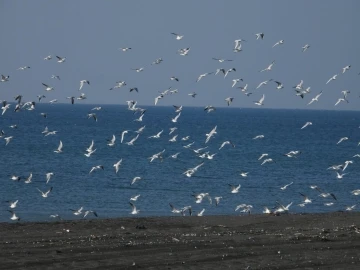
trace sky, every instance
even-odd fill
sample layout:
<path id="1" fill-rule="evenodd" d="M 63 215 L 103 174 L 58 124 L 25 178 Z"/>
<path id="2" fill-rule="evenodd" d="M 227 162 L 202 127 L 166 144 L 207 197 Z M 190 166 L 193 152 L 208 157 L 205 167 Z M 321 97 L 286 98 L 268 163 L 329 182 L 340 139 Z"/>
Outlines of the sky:
<path id="1" fill-rule="evenodd" d="M 127 100 L 137 100 L 139 105 L 154 105 L 154 100 L 158 93 L 171 87 L 178 90 L 177 94 L 167 95 L 159 101 L 158 106 L 182 105 L 187 106 L 227 106 L 224 98 L 235 97 L 230 107 L 249 108 L 259 108 L 253 103 L 265 95 L 264 108 L 324 109 L 331 110 L 360 110 L 360 90 L 358 86 L 360 81 L 360 39 L 358 35 L 360 0 L 297 1 L 278 0 L 274 1 L 220 1 L 216 0 L 150 1 L 131 0 L 125 1 L 66 0 L 58 1 L 39 0 L 29 1 L 0 1 L 1 43 L 0 74 L 11 76 L 9 82 L 0 82 L 0 100 L 14 101 L 14 96 L 21 94 L 24 101 L 37 101 L 37 94 L 47 96 L 40 102 L 48 102 L 53 98 L 62 103 L 69 103 L 66 97 L 73 96 L 77 97 L 83 92 L 88 98 L 75 103 L 92 104 L 118 104 L 125 105 Z M 198 75 L 209 72 L 215 72 L 217 68 L 237 69 L 226 77 L 212 74 L 197 82 Z M 302 99 L 296 95 L 293 87 L 304 79 L 304 88 L 311 87 L 311 92 Z M 232 88 L 232 79 L 244 79 L 237 86 L 248 84 L 249 98 L 238 88 Z M 258 83 L 270 79 L 280 81 L 285 87 L 277 91 L 274 81 L 256 90 Z M 341 90 L 349 90 L 348 103 L 344 102 L 335 107 L 336 101 L 343 96 Z M 241 52 L 233 53 L 235 39 L 244 39 Z M 109 90 L 118 81 L 125 81 L 127 85 L 119 89 Z M 80 80 L 89 80 L 91 84 L 78 91 Z M 259 72 L 274 60 L 275 64 L 270 72 Z M 321 91 L 324 91 L 318 102 L 306 104 Z M 187 56 L 180 56 L 177 50 L 191 47 Z M 234 61 L 220 63 L 211 58 L 226 58 Z M 47 93 L 41 83 L 53 86 L 54 90 Z M 57 63 L 55 55 L 66 57 L 65 63 Z M 264 40 L 256 40 L 255 33 L 265 33 Z M 164 61 L 158 65 L 150 65 L 154 60 L 161 57 Z M 184 35 L 183 40 L 176 40 L 172 32 Z M 351 69 L 342 75 L 342 68 L 351 64 Z M 301 47 L 308 43 L 311 47 L 303 53 Z M 339 74 L 336 80 L 326 83 L 334 74 Z M 119 47 L 132 47 L 128 52 L 122 52 Z M 282 38 L 285 44 L 271 47 Z M 131 69 L 144 67 L 144 71 L 138 73 Z M 130 87 L 138 87 L 139 93 L 129 91 Z M 23 66 L 30 66 L 30 70 L 16 70 Z M 179 82 L 171 81 L 170 76 L 179 77 Z M 53 60 L 42 60 L 48 55 L 53 55 Z M 52 79 L 50 75 L 59 75 L 61 80 Z M 189 96 L 193 91 L 197 93 L 196 99 Z"/>

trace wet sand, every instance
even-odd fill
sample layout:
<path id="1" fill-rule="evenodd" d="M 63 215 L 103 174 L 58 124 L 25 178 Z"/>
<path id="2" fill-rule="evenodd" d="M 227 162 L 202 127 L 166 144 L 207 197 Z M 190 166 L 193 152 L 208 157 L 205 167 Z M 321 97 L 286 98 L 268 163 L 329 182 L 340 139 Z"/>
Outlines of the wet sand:
<path id="1" fill-rule="evenodd" d="M 270 216 L 262 215 L 240 216 L 169 217 L 102 219 L 40 223 L 0 223 L 0 269 L 229 269 L 360 269 L 360 213 L 347 213 L 337 212 L 328 214 L 317 214 Z"/>

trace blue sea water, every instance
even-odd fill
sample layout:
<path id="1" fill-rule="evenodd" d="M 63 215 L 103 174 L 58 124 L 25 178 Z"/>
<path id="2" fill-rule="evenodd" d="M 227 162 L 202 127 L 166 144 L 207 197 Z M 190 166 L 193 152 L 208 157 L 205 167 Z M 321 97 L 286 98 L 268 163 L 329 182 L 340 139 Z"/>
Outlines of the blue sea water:
<path id="1" fill-rule="evenodd" d="M 253 213 L 262 213 L 263 206 L 274 207 L 278 201 L 286 205 L 293 201 L 290 212 L 323 212 L 338 211 L 359 203 L 359 198 L 349 193 L 355 189 L 360 189 L 360 158 L 352 157 L 360 151 L 360 113 L 353 111 L 327 111 L 218 108 L 215 112 L 207 113 L 201 108 L 185 107 L 177 123 L 172 123 L 171 119 L 177 114 L 172 107 L 148 107 L 142 122 L 132 121 L 140 115 L 135 115 L 124 106 L 103 105 L 101 110 L 96 112 L 99 120 L 87 119 L 87 115 L 94 106 L 90 105 L 48 104 L 38 104 L 36 110 L 15 112 L 8 110 L 0 119 L 0 128 L 4 130 L 6 136 L 14 136 L 6 147 L 4 139 L 0 141 L 1 186 L 0 193 L 0 222 L 10 221 L 9 205 L 5 201 L 20 200 L 14 211 L 24 221 L 39 221 L 50 220 L 50 214 L 58 214 L 64 219 L 80 219 L 69 210 L 83 208 L 96 211 L 100 218 L 132 216 L 129 202 L 130 196 L 141 195 L 134 203 L 140 211 L 139 216 L 171 216 L 169 202 L 179 208 L 190 205 L 196 213 L 205 208 L 204 215 L 239 215 L 234 208 L 240 204 L 249 204 L 253 206 Z M 182 147 L 194 141 L 193 149 L 208 146 L 206 150 L 216 154 L 213 160 L 201 159 L 191 150 Z M 200 204 L 196 204 L 192 193 L 208 192 L 211 197 L 222 196 L 220 203 L 217 207 L 206 199 Z M 342 164 L 347 160 L 354 160 L 344 172 L 349 173 L 342 179 L 337 179 L 334 171 L 326 169 L 331 165 Z M 145 125 L 145 129 L 133 146 L 119 143 L 122 130 L 131 130 L 125 137 L 124 143 L 137 135 L 134 131 Z M 319 197 L 319 192 L 309 187 L 316 184 L 322 191 L 335 193 L 337 200 Z M 34 180 L 30 184 L 9 179 L 13 175 L 27 177 L 32 172 Z M 205 161 L 204 165 L 189 179 L 183 172 Z M 85 150 L 90 144 L 93 139 L 97 150 L 90 158 L 84 156 Z M 262 165 L 258 158 L 263 153 L 267 153 L 275 162 Z M 165 149 L 162 162 L 158 159 L 150 163 L 148 157 Z M 205 145 L 205 135 L 217 125 L 217 134 Z M 308 195 L 314 202 L 303 207 L 298 206 L 304 199 L 298 192 Z M 282 155 L 292 150 L 298 150 L 302 152 L 297 158 L 289 158 Z M 236 185 L 241 184 L 240 193 L 231 194 L 229 184 Z M 45 136 L 41 133 L 46 125 L 50 131 L 59 131 L 56 135 Z M 107 141 L 114 133 L 117 138 L 114 147 L 107 146 Z M 226 146 L 219 151 L 221 143 L 230 139 L 237 147 Z M 50 187 L 54 188 L 47 198 L 43 198 L 37 188 L 46 192 Z M 120 159 L 124 159 L 119 171 L 116 175 L 113 166 Z M 62 153 L 54 153 L 61 139 L 64 145 Z M 97 170 L 89 174 L 90 169 L 97 165 L 103 165 L 105 170 Z M 46 172 L 55 172 L 48 185 L 45 176 Z M 147 138 L 164 129 L 160 139 Z M 178 134 L 177 142 L 168 142 L 174 134 Z M 142 177 L 133 185 L 129 185 L 135 176 Z M 181 152 L 176 160 L 168 157 L 177 152 Z M 293 182 L 286 190 L 281 190 L 280 186 Z M 249 172 L 247 179 L 240 176 L 242 171 Z M 349 137 L 347 141 L 337 144 L 341 137 Z M 312 121 L 313 125 L 300 129 L 308 121 Z M 169 136 L 170 127 L 179 128 Z M 253 140 L 259 134 L 265 135 L 263 139 Z M 334 202 L 333 206 L 324 206 L 324 202 Z M 47 112 L 47 118 L 41 117 L 40 112 Z M 187 142 L 180 139 L 186 136 L 191 136 Z M 15 124 L 18 128 L 9 128 Z"/>

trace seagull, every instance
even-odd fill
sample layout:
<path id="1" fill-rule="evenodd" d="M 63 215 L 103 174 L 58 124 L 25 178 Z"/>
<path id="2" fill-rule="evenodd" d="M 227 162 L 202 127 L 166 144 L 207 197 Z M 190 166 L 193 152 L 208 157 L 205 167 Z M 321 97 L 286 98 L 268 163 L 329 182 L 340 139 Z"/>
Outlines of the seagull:
<path id="1" fill-rule="evenodd" d="M 10 210 L 6 210 L 12 214 L 13 215 L 9 218 L 12 220 L 16 221 L 20 221 L 20 217 L 19 217 L 15 214 L 16 213 Z"/>
<path id="2" fill-rule="evenodd" d="M 204 212 L 205 212 L 205 208 L 204 208 L 196 215 L 199 216 L 203 216 Z"/>
<path id="3" fill-rule="evenodd" d="M 290 207 L 293 203 L 293 202 L 290 203 L 286 206 L 283 205 L 278 202 L 275 202 L 278 204 L 278 208 L 274 211 L 275 214 L 281 212 L 288 212 Z"/>
<path id="4" fill-rule="evenodd" d="M 349 160 L 350 161 L 345 161 L 345 163 L 342 170 L 343 171 L 347 168 L 349 164 L 353 164 L 353 161 Z"/>
<path id="5" fill-rule="evenodd" d="M 117 174 L 121 165 L 122 161 L 122 159 L 119 160 L 119 161 L 114 164 L 113 163 L 113 167 L 115 168 L 115 173 Z"/>
<path id="6" fill-rule="evenodd" d="M 181 113 L 181 111 L 171 120 L 173 123 L 177 123 L 177 119 L 180 117 Z"/>
<path id="7" fill-rule="evenodd" d="M 100 107 L 95 107 L 90 110 L 98 110 L 98 111 L 102 109 L 102 107 L 98 106 Z"/>
<path id="8" fill-rule="evenodd" d="M 50 187 L 50 189 L 44 193 L 45 192 L 43 192 L 39 189 L 37 187 L 38 191 L 42 194 L 42 197 L 47 198 L 50 192 L 52 191 L 53 187 Z"/>
<path id="9" fill-rule="evenodd" d="M 31 68 L 28 66 L 22 66 L 24 67 L 19 67 L 18 70 L 22 70 L 29 69 Z"/>
<path id="10" fill-rule="evenodd" d="M 266 153 L 263 154 L 257 159 L 260 160 L 265 157 L 269 155 Z"/>
<path id="11" fill-rule="evenodd" d="M 182 213 L 182 209 L 178 209 L 174 207 L 171 203 L 169 203 L 171 210 L 171 212 L 177 214 Z"/>
<path id="12" fill-rule="evenodd" d="M 24 182 L 24 183 L 28 184 L 32 182 L 32 176 L 33 176 L 31 172 L 29 176 Z"/>
<path id="13" fill-rule="evenodd" d="M 54 88 L 49 86 L 49 85 L 43 83 L 41 84 L 45 87 L 45 91 L 50 91 L 54 90 Z"/>
<path id="14" fill-rule="evenodd" d="M 110 140 L 106 140 L 108 141 L 107 145 L 112 147 L 113 145 L 114 147 L 116 139 L 115 135 L 112 135 L 112 138 Z"/>
<path id="15" fill-rule="evenodd" d="M 309 105 L 316 101 L 318 101 L 319 98 L 322 94 L 322 90 L 320 93 L 313 98 L 311 100 L 307 105 Z"/>
<path id="16" fill-rule="evenodd" d="M 227 102 L 228 106 L 231 104 L 234 98 L 233 97 L 229 97 L 224 100 Z"/>
<path id="17" fill-rule="evenodd" d="M 233 84 L 232 85 L 232 89 L 239 81 L 243 81 L 243 79 L 239 78 L 241 79 L 234 79 L 232 80 Z"/>
<path id="18" fill-rule="evenodd" d="M 341 102 L 346 101 L 348 104 L 349 102 L 347 99 L 343 98 L 339 98 L 335 104 L 334 106 L 336 106 Z"/>
<path id="19" fill-rule="evenodd" d="M 6 137 L 4 138 L 6 142 L 5 146 L 7 146 L 10 142 L 12 140 L 13 136 L 8 136 L 10 137 Z"/>
<path id="20" fill-rule="evenodd" d="M 358 189 L 351 191 L 351 194 L 356 196 L 360 195 L 360 189 Z"/>
<path id="21" fill-rule="evenodd" d="M 121 143 L 123 143 L 124 138 L 125 134 L 126 134 L 130 131 L 128 130 L 124 130 L 121 134 Z"/>
<path id="22" fill-rule="evenodd" d="M 254 104 L 257 105 L 261 106 L 265 104 L 263 104 L 265 97 L 264 93 L 259 101 L 254 101 Z"/>
<path id="23" fill-rule="evenodd" d="M 293 184 L 293 182 L 290 183 L 285 185 L 279 188 L 282 190 L 284 190 L 289 186 Z"/>
<path id="24" fill-rule="evenodd" d="M 52 104 L 57 102 L 57 99 L 54 99 L 48 102 L 51 104 Z"/>
<path id="25" fill-rule="evenodd" d="M 264 137 L 264 135 L 258 135 L 253 138 L 254 140 L 259 139 L 265 138 Z"/>
<path id="26" fill-rule="evenodd" d="M 170 156 L 171 158 L 176 159 L 177 159 L 178 155 L 182 152 L 178 152 Z"/>
<path id="27" fill-rule="evenodd" d="M 123 47 L 125 48 L 119 48 L 119 50 L 123 50 L 121 51 L 125 52 L 132 49 L 133 48 L 127 47 Z"/>
<path id="28" fill-rule="evenodd" d="M 280 45 L 284 44 L 284 40 L 281 40 L 277 42 L 271 47 L 273 48 L 278 45 Z"/>
<path id="29" fill-rule="evenodd" d="M 296 155 L 301 154 L 301 152 L 299 151 L 291 151 L 283 155 L 289 157 L 290 158 L 295 157 L 296 159 Z"/>
<path id="30" fill-rule="evenodd" d="M 210 105 L 206 106 L 204 109 L 205 112 L 206 110 L 208 114 L 209 113 L 216 110 L 216 108 L 214 106 Z"/>
<path id="31" fill-rule="evenodd" d="M 185 56 L 189 53 L 190 49 L 190 47 L 186 48 L 185 48 L 178 50 L 178 53 L 183 56 Z"/>
<path id="32" fill-rule="evenodd" d="M 141 114 L 139 117 L 139 118 L 132 120 L 138 122 L 142 122 L 143 120 L 144 114 Z"/>
<path id="33" fill-rule="evenodd" d="M 139 213 L 141 211 L 139 210 L 138 210 L 134 204 L 130 202 L 128 203 L 131 205 L 132 209 L 131 215 L 132 213 L 134 215 Z"/>
<path id="34" fill-rule="evenodd" d="M 177 36 L 175 38 L 177 39 L 175 40 L 179 40 L 183 39 L 184 36 L 182 35 L 180 35 L 176 33 L 171 33 L 171 34 Z"/>
<path id="35" fill-rule="evenodd" d="M 85 211 L 83 218 L 85 218 L 88 214 L 92 213 L 95 217 L 98 217 L 98 214 L 94 211 L 90 210 L 86 210 L 88 211 Z"/>
<path id="36" fill-rule="evenodd" d="M 9 81 L 10 76 L 6 76 L 2 75 L 1 76 L 0 82 L 5 82 Z"/>
<path id="37" fill-rule="evenodd" d="M 159 58 L 155 60 L 152 64 L 152 65 L 155 64 L 159 64 L 164 60 L 161 58 Z"/>
<path id="38" fill-rule="evenodd" d="M 338 174 L 340 173 L 336 172 L 337 176 L 335 177 L 338 179 L 342 179 L 343 177 L 344 176 L 349 173 Z"/>
<path id="39" fill-rule="evenodd" d="M 347 206 L 345 210 L 346 211 L 352 211 L 356 206 L 357 205 L 353 205 L 351 206 Z"/>
<path id="40" fill-rule="evenodd" d="M 182 146 L 185 148 L 189 148 L 196 142 L 194 141 L 195 142 L 189 143 L 188 145 Z"/>
<path id="41" fill-rule="evenodd" d="M 81 215 L 83 210 L 83 207 L 81 207 L 77 210 L 71 209 L 69 210 L 73 211 L 73 214 L 76 215 Z"/>
<path id="42" fill-rule="evenodd" d="M 173 105 L 174 108 L 176 113 L 178 113 L 182 111 L 183 107 L 184 106 L 179 106 Z"/>
<path id="43" fill-rule="evenodd" d="M 311 46 L 309 44 L 305 44 L 302 48 L 302 52 L 304 52 Z"/>
<path id="44" fill-rule="evenodd" d="M 91 83 L 87 80 L 82 80 L 80 81 L 80 85 L 79 92 L 83 87 L 86 82 L 89 86 L 90 84 Z"/>
<path id="45" fill-rule="evenodd" d="M 142 126 L 144 127 L 140 127 L 137 131 L 134 132 L 140 134 L 141 134 L 145 128 L 147 126 Z"/>
<path id="46" fill-rule="evenodd" d="M 304 198 L 304 201 L 303 201 L 305 204 L 312 203 L 312 200 L 307 197 L 307 196 L 302 193 L 299 192 L 301 196 L 305 197 Z"/>
<path id="47" fill-rule="evenodd" d="M 178 135 L 174 135 L 170 140 L 169 138 L 169 142 L 176 142 L 177 136 L 178 138 Z"/>
<path id="48" fill-rule="evenodd" d="M 303 129 L 307 127 L 307 126 L 312 125 L 312 122 L 307 122 L 300 128 Z"/>
<path id="49" fill-rule="evenodd" d="M 224 77 L 225 79 L 229 73 L 233 71 L 237 71 L 236 70 L 235 68 L 230 68 L 232 69 L 229 69 L 225 72 Z"/>
<path id="50" fill-rule="evenodd" d="M 264 85 L 268 85 L 266 84 L 270 81 L 272 81 L 272 79 L 268 80 L 267 80 L 260 83 L 256 88 L 257 89 Z"/>
<path id="51" fill-rule="evenodd" d="M 276 89 L 278 89 L 279 90 L 284 88 L 283 84 L 282 83 L 278 81 L 274 81 L 277 85 Z"/>
<path id="52" fill-rule="evenodd" d="M 214 134 L 218 134 L 217 133 L 216 131 L 217 127 L 216 125 L 210 132 L 211 133 L 206 134 L 206 138 L 207 136 L 205 143 L 207 143 Z"/>
<path id="53" fill-rule="evenodd" d="M 137 136 L 133 138 L 133 139 L 128 142 L 124 143 L 130 146 L 134 145 L 134 142 L 138 139 L 139 135 L 138 133 Z"/>
<path id="54" fill-rule="evenodd" d="M 51 178 L 54 174 L 53 172 L 48 172 L 50 173 L 46 173 L 46 184 L 48 184 L 48 182 L 49 182 Z"/>
<path id="55" fill-rule="evenodd" d="M 339 144 L 344 141 L 349 139 L 347 138 L 349 137 L 344 137 L 340 138 L 340 140 L 336 143 Z"/>
<path id="56" fill-rule="evenodd" d="M 304 81 L 302 80 L 301 79 L 300 83 L 293 87 L 294 88 L 298 90 L 299 90 L 303 89 L 303 85 Z"/>
<path id="57" fill-rule="evenodd" d="M 117 81 L 115 86 L 109 89 L 110 90 L 117 89 L 115 88 L 120 88 L 127 85 L 125 81 Z"/>
<path id="58" fill-rule="evenodd" d="M 200 75 L 196 81 L 197 82 L 201 81 L 200 80 L 208 75 L 213 74 L 213 72 L 208 72 L 210 73 L 205 73 Z"/>
<path id="59" fill-rule="evenodd" d="M 261 166 L 262 165 L 264 165 L 266 163 L 271 162 L 275 162 L 270 158 L 266 159 L 262 162 Z"/>
<path id="60" fill-rule="evenodd" d="M 257 40 L 261 38 L 262 39 L 264 39 L 264 33 L 259 33 L 255 34 L 256 36 L 256 40 Z"/>
<path id="61" fill-rule="evenodd" d="M 231 144 L 234 149 L 235 145 L 230 141 L 224 141 L 221 145 L 219 149 L 220 151 L 225 145 L 230 144 Z"/>
<path id="62" fill-rule="evenodd" d="M 58 148 L 55 150 L 53 151 L 56 153 L 61 153 L 62 152 L 63 144 L 61 140 L 60 141 Z"/>
<path id="63" fill-rule="evenodd" d="M 171 79 L 170 80 L 179 82 L 179 79 L 177 77 L 173 76 L 169 78 Z"/>
<path id="64" fill-rule="evenodd" d="M 238 186 L 233 186 L 235 185 L 227 184 L 229 185 L 231 189 L 231 193 L 236 194 L 234 193 L 238 193 L 240 188 L 241 188 L 241 187 L 240 183 Z"/>
<path id="65" fill-rule="evenodd" d="M 6 104 L 6 101 L 4 105 L 4 102 L 3 105 L 1 109 L 2 109 L 2 114 L 3 116 L 5 112 L 9 109 L 11 104 Z"/>
<path id="66" fill-rule="evenodd" d="M 57 56 L 55 57 L 59 60 L 56 62 L 61 63 L 65 62 L 66 58 L 67 57 L 61 57 Z"/>
<path id="67" fill-rule="evenodd" d="M 137 200 L 140 196 L 140 194 L 139 194 L 137 195 L 136 195 L 130 198 L 130 200 L 134 201 L 138 201 Z"/>
<path id="68" fill-rule="evenodd" d="M 97 123 L 97 120 L 98 122 L 97 117 L 95 113 L 90 113 L 88 114 L 87 115 L 88 119 L 93 118 Z"/>
<path id="69" fill-rule="evenodd" d="M 51 60 L 53 58 L 51 57 L 53 56 L 49 55 L 45 57 L 44 60 Z"/>
<path id="70" fill-rule="evenodd" d="M 98 166 L 93 166 L 90 171 L 89 174 L 90 174 L 95 170 L 101 169 L 104 170 L 104 167 L 101 165 L 96 165 Z"/>
<path id="71" fill-rule="evenodd" d="M 345 66 L 343 69 L 342 67 L 342 72 L 343 74 L 352 67 L 350 66 L 352 65 L 349 65 Z"/>
<path id="72" fill-rule="evenodd" d="M 240 175 L 245 178 L 246 177 L 247 177 L 249 172 L 241 172 Z"/>
<path id="73" fill-rule="evenodd" d="M 194 92 L 189 94 L 188 95 L 194 98 L 196 97 L 197 93 Z"/>
<path id="74" fill-rule="evenodd" d="M 74 96 L 70 96 L 72 97 L 68 97 L 66 98 L 71 100 L 71 104 L 74 104 L 75 98 Z"/>
<path id="75" fill-rule="evenodd" d="M 13 175 L 10 179 L 14 181 L 20 181 L 22 177 L 21 176 L 17 176 Z"/>
<path id="76" fill-rule="evenodd" d="M 161 131 L 154 135 L 147 137 L 150 138 L 160 138 L 160 137 L 163 132 L 163 130 L 161 130 Z"/>
<path id="77" fill-rule="evenodd" d="M 138 177 L 134 177 L 131 183 L 132 186 L 136 181 L 137 181 L 142 179 L 143 178 L 136 176 Z"/>
<path id="78" fill-rule="evenodd" d="M 242 41 L 246 42 L 247 41 L 242 39 L 238 39 L 233 41 L 235 42 L 234 50 L 240 49 L 241 47 L 241 42 L 244 42 Z"/>
<path id="79" fill-rule="evenodd" d="M 7 201 L 5 202 L 9 203 L 9 207 L 13 209 L 16 208 L 18 201 L 18 200 L 14 201 Z"/>
<path id="80" fill-rule="evenodd" d="M 269 66 L 264 69 L 259 71 L 259 72 L 270 71 L 271 71 L 274 64 L 275 64 L 275 60 L 273 61 L 272 62 Z"/>
<path id="81" fill-rule="evenodd" d="M 51 77 L 52 79 L 56 79 L 60 80 L 60 76 L 56 75 L 52 75 Z"/>
<path id="82" fill-rule="evenodd" d="M 338 75 L 339 74 L 336 74 L 330 78 L 327 82 L 326 84 L 328 84 L 330 81 L 335 80 L 336 80 L 336 79 Z"/>
<path id="83" fill-rule="evenodd" d="M 221 63 L 225 62 L 226 61 L 234 61 L 232 60 L 226 59 L 212 58 L 212 59 L 217 61 Z"/>
<path id="84" fill-rule="evenodd" d="M 184 174 L 188 177 L 191 177 L 202 165 L 203 167 L 204 162 L 202 162 L 202 163 L 193 168 L 188 169 L 188 170 L 183 173 Z"/>
<path id="85" fill-rule="evenodd" d="M 39 103 L 40 102 L 41 102 L 42 97 L 43 98 L 46 98 L 46 96 L 44 95 L 37 95 Z"/>
<path id="86" fill-rule="evenodd" d="M 97 149 L 93 149 L 95 150 L 88 151 L 88 152 L 84 154 L 86 157 L 90 157 Z"/>

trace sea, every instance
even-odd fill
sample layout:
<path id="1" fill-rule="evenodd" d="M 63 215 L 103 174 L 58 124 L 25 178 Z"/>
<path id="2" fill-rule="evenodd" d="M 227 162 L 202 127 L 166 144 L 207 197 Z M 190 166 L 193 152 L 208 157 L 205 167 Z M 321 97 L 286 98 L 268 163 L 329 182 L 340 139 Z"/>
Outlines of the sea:
<path id="1" fill-rule="evenodd" d="M 5 133 L 0 140 L 0 222 L 17 222 L 10 220 L 11 213 L 6 210 L 13 210 L 23 221 L 54 221 L 49 215 L 57 215 L 65 220 L 83 219 L 83 215 L 74 215 L 72 211 L 83 207 L 83 212 L 87 210 L 96 211 L 98 217 L 89 214 L 86 218 L 146 217 L 155 216 L 175 216 L 180 214 L 171 212 L 170 204 L 179 209 L 191 205 L 194 215 L 205 209 L 202 215 L 248 215 L 235 208 L 240 204 L 251 205 L 251 214 L 262 214 L 264 206 L 272 209 L 279 204 L 287 205 L 292 203 L 289 213 L 318 213 L 338 211 L 345 211 L 347 207 L 353 206 L 352 211 L 360 210 L 359 197 L 350 192 L 360 188 L 360 158 L 353 155 L 360 154 L 360 111 L 335 111 L 305 110 L 219 108 L 209 114 L 200 107 L 184 107 L 176 124 L 171 121 L 177 114 L 173 107 L 142 106 L 146 111 L 141 122 L 133 121 L 140 116 L 122 105 L 102 105 L 100 111 L 92 110 L 95 105 L 73 104 L 38 104 L 34 111 L 23 110 L 16 112 L 10 109 L 0 117 L 0 128 Z M 353 161 L 341 174 L 346 173 L 341 180 L 336 178 L 336 171 L 327 168 L 333 165 L 345 164 L 345 161 Z M 193 150 L 203 148 L 202 153 L 216 154 L 213 159 L 201 158 Z M 137 200 L 132 202 L 140 212 L 136 215 L 131 214 L 130 197 L 140 195 Z M 196 204 L 194 194 L 208 193 L 212 203 L 207 198 Z M 143 126 L 144 130 L 132 146 L 125 144 L 137 135 L 136 130 Z M 92 140 L 96 151 L 89 158 L 84 155 Z M 183 172 L 205 162 L 190 178 Z M 205 144 L 206 135 L 216 126 L 217 133 Z M 150 162 L 149 156 L 164 151 L 161 158 Z M 42 132 L 46 126 L 49 131 L 58 131 L 55 135 L 44 136 Z M 334 193 L 336 200 L 331 196 L 324 198 L 319 196 L 320 192 Z M 122 163 L 117 174 L 112 165 L 121 159 Z M 114 134 L 117 138 L 113 147 L 106 145 Z M 302 152 L 291 158 L 283 155 L 291 151 Z M 238 193 L 231 193 L 231 186 L 242 185 Z M 17 208 L 10 209 L 8 201 L 18 201 Z M 231 140 L 235 147 L 229 144 L 219 150 L 222 142 Z M 47 198 L 42 197 L 40 191 L 46 191 L 53 187 Z M 102 165 L 104 169 L 96 170 L 89 174 L 92 166 Z M 45 176 L 49 171 L 54 173 L 47 185 Z M 61 139 L 63 146 L 62 153 L 55 153 Z M 87 113 L 96 113 L 97 121 L 87 117 Z M 149 138 L 162 130 L 164 130 L 159 139 Z M 33 176 L 31 183 L 23 183 L 31 172 Z M 121 133 L 125 130 L 129 130 L 121 144 Z M 312 203 L 304 204 L 304 195 L 311 199 Z M 142 178 L 131 186 L 132 179 L 137 176 Z M 267 157 L 275 161 L 260 165 Z M 3 137 L 13 137 L 7 146 Z M 20 181 L 11 180 L 12 175 L 22 177 Z M 217 207 L 213 197 L 222 197 Z M 240 172 L 248 172 L 248 177 L 241 177 Z M 313 122 L 308 127 L 300 129 L 307 122 Z M 180 151 L 177 159 L 169 157 Z M 343 136 L 349 139 L 336 144 Z M 176 127 L 175 132 L 169 135 L 171 127 Z M 168 141 L 177 134 L 176 142 Z M 269 156 L 258 160 L 264 152 Z M 283 190 L 279 187 L 293 183 Z M 252 139 L 259 135 L 265 135 L 259 139 Z M 43 117 L 40 113 L 47 113 L 47 118 Z M 187 142 L 181 139 L 189 135 Z M 194 142 L 190 148 L 183 147 Z M 316 185 L 319 190 L 310 188 Z"/>

